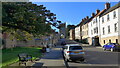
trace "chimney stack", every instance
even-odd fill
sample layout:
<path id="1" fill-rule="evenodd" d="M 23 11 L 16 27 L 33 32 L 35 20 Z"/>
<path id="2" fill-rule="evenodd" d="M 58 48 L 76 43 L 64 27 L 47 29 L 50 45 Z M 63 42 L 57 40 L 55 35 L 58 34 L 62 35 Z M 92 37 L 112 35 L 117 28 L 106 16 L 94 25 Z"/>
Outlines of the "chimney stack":
<path id="1" fill-rule="evenodd" d="M 89 16 L 86 16 L 86 19 L 89 19 Z"/>
<path id="2" fill-rule="evenodd" d="M 100 11 L 98 8 L 96 11 L 96 13 L 97 15 Z"/>
<path id="3" fill-rule="evenodd" d="M 84 18 L 84 22 L 86 19 L 87 18 Z"/>
<path id="4" fill-rule="evenodd" d="M 109 9 L 110 7 L 110 3 L 108 1 L 105 5 L 105 9 Z"/>
<path id="5" fill-rule="evenodd" d="M 82 19 L 82 23 L 84 20 L 85 19 Z"/>
<path id="6" fill-rule="evenodd" d="M 91 13 L 93 14 L 90 16 L 94 17 L 95 15 L 95 13 Z"/>

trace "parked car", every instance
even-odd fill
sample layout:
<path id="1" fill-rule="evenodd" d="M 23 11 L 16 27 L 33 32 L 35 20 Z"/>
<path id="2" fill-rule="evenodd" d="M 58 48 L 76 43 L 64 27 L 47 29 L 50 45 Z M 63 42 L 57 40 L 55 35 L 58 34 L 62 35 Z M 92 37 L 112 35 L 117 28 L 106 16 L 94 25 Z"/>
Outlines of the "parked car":
<path id="1" fill-rule="evenodd" d="M 103 46 L 103 50 L 109 50 L 113 52 L 114 51 L 120 51 L 120 45 L 116 43 L 107 43 L 107 44 Z"/>
<path id="2" fill-rule="evenodd" d="M 83 61 L 86 59 L 84 57 L 85 53 L 83 49 L 80 45 L 76 44 L 67 44 L 69 45 L 65 45 L 63 48 L 63 54 L 66 61 L 70 61 L 70 60 L 74 61 L 78 60 Z"/>
<path id="3" fill-rule="evenodd" d="M 61 43 L 62 46 L 66 45 L 66 43 L 67 42 L 63 41 Z"/>

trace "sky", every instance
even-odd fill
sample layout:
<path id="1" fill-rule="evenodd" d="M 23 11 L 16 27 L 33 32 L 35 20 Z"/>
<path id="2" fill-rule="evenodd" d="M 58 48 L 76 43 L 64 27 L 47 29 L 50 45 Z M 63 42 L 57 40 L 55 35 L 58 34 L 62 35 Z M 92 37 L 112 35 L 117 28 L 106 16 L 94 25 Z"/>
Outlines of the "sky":
<path id="1" fill-rule="evenodd" d="M 105 3 L 107 2 L 32 2 L 35 4 L 40 5 L 44 5 L 44 8 L 45 6 L 47 10 L 49 10 L 55 14 L 56 14 L 57 20 L 63 21 L 62 22 L 62 23 L 66 22 L 68 26 L 70 24 L 71 25 L 75 25 L 79 24 L 81 20 L 87 16 L 89 16 L 89 19 L 91 17 L 91 13 L 94 13 L 92 12 L 96 13 L 96 9 L 103 10 L 105 7 Z M 111 7 L 118 3 L 119 2 L 109 2 L 111 3 Z"/>

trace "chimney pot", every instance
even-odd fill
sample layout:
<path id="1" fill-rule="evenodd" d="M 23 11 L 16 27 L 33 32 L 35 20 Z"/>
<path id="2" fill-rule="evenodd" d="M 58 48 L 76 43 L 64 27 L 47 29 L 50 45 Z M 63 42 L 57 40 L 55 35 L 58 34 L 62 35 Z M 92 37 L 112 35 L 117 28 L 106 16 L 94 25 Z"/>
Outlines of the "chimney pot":
<path id="1" fill-rule="evenodd" d="M 89 19 L 89 16 L 86 16 L 86 19 Z"/>
<path id="2" fill-rule="evenodd" d="M 91 13 L 93 14 L 90 16 L 94 17 L 95 15 L 95 13 Z"/>
<path id="3" fill-rule="evenodd" d="M 110 7 L 110 3 L 108 1 L 105 5 L 105 9 L 109 9 Z"/>
<path id="4" fill-rule="evenodd" d="M 98 8 L 96 11 L 96 13 L 97 15 L 100 11 Z"/>
<path id="5" fill-rule="evenodd" d="M 84 22 L 86 19 L 87 18 L 84 18 Z"/>

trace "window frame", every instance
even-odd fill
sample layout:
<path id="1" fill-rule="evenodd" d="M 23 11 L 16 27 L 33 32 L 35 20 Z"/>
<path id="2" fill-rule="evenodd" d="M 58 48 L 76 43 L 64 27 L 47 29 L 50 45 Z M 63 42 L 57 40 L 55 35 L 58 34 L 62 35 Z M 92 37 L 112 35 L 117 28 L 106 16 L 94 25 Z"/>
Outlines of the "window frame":
<path id="1" fill-rule="evenodd" d="M 103 29 L 103 35 L 105 35 L 105 27 L 103 27 L 102 31 Z"/>
<path id="2" fill-rule="evenodd" d="M 109 13 L 107 16 L 107 21 L 111 20 L 110 19 Z"/>
<path id="3" fill-rule="evenodd" d="M 116 11 L 114 11 L 113 14 L 113 19 L 117 18 L 116 17 Z"/>
<path id="4" fill-rule="evenodd" d="M 118 30 L 117 23 L 115 23 L 114 26 L 114 31 L 117 32 Z"/>
<path id="5" fill-rule="evenodd" d="M 102 23 L 104 23 L 104 17 L 102 17 Z"/>
<path id="6" fill-rule="evenodd" d="M 110 24 L 108 27 L 108 35 L 110 32 Z"/>

